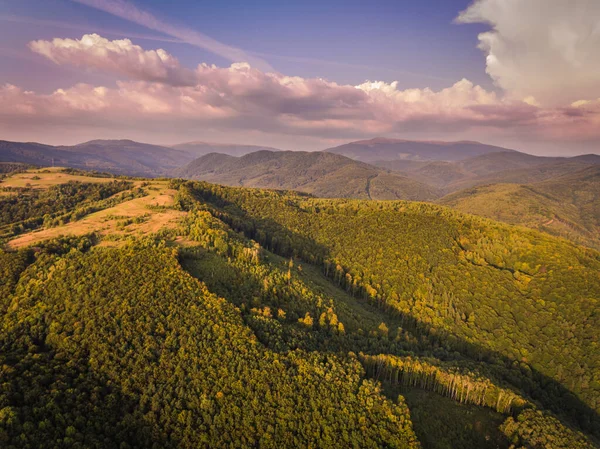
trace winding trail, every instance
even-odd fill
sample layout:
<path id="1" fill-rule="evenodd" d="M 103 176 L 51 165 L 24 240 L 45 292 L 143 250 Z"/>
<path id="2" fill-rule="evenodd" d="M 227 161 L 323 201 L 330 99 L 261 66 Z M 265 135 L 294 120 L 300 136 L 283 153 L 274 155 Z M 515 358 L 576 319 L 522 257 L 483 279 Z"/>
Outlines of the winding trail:
<path id="1" fill-rule="evenodd" d="M 366 187 L 366 192 L 369 200 L 373 200 L 372 199 L 370 192 L 370 188 L 371 180 L 379 175 L 372 175 L 367 178 Z"/>

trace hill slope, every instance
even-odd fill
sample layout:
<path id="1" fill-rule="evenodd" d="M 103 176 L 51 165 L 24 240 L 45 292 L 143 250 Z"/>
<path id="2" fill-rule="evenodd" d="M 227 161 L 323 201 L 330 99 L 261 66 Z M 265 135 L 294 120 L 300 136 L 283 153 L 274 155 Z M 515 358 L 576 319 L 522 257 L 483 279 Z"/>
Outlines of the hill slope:
<path id="1" fill-rule="evenodd" d="M 2 185 L 7 196 L 0 197 L 0 225 L 10 250 L 0 250 L 0 364 L 2 371 L 0 438 L 5 447 L 230 447 L 366 447 L 494 449 L 522 448 L 591 449 L 597 444 L 578 429 L 598 435 L 599 384 L 598 317 L 600 254 L 533 230 L 518 228 L 425 203 L 319 199 L 287 192 L 216 186 L 204 182 L 112 179 L 79 172 L 42 169 L 8 175 Z"/>
<path id="2" fill-rule="evenodd" d="M 546 181 L 529 184 L 496 184 L 482 186 L 461 191 L 442 198 L 439 202 L 461 211 L 483 216 L 508 223 L 522 225 L 545 231 L 552 234 L 568 238 L 576 242 L 600 249 L 600 166 L 594 166 L 572 173 L 555 177 Z"/>
<path id="3" fill-rule="evenodd" d="M 506 151 L 481 155 L 458 161 L 449 162 L 445 161 L 415 161 L 411 160 L 377 161 L 374 165 L 384 167 L 397 172 L 402 175 L 439 188 L 448 193 L 479 185 L 495 183 L 525 183 L 542 181 L 557 176 L 576 171 L 595 164 L 600 164 L 600 156 L 591 155 L 568 158 L 560 157 L 541 157 L 515 151 L 507 152 Z"/>
<path id="4" fill-rule="evenodd" d="M 591 346 L 586 350 L 582 349 L 594 341 L 594 325 L 579 325 L 599 319 L 593 311 L 600 296 L 600 257 L 597 252 L 578 248 L 570 244 L 539 233 L 464 216 L 443 208 L 417 203 L 367 203 L 347 200 L 334 203 L 324 200 L 299 198 L 292 202 L 275 193 L 268 196 L 241 189 L 227 189 L 198 184 L 196 193 L 219 204 L 219 200 L 238 207 L 237 217 L 231 218 L 233 224 L 253 235 L 268 235 L 277 252 L 298 253 L 306 260 L 321 261 L 328 272 L 343 286 L 405 317 L 417 320 L 416 328 L 428 328 L 444 345 L 461 338 L 467 353 L 470 346 L 479 357 L 501 360 L 504 356 L 509 367 L 516 360 L 529 366 L 542 378 L 555 380 L 574 393 L 596 412 L 580 412 L 595 420 L 600 407 L 600 384 L 577 381 L 572 375 L 582 363 L 589 367 L 587 379 L 595 378 L 600 362 L 599 353 Z M 564 333 L 570 325 L 577 327 L 576 346 L 565 349 Z M 550 390 L 543 389 L 536 392 L 543 398 Z M 566 395 L 557 402 L 573 400 Z M 446 331 L 455 337 L 443 338 Z M 572 272 L 578 265 L 582 271 Z"/>
<path id="5" fill-rule="evenodd" d="M 64 166 L 83 169 L 95 170 L 134 176 L 160 176 L 191 161 L 194 157 L 186 152 L 165 147 L 141 143 L 128 140 L 95 140 L 72 146 L 53 146 L 34 143 L 28 143 L 0 141 L 0 162 L 17 162 L 41 166 Z"/>
<path id="6" fill-rule="evenodd" d="M 453 142 L 431 141 L 414 141 L 398 139 L 374 138 L 374 139 L 358 141 L 327 149 L 325 151 L 343 155 L 351 158 L 365 162 L 407 160 L 425 161 L 429 160 L 456 161 L 479 155 L 500 152 L 513 151 L 505 148 L 468 141 Z"/>
<path id="7" fill-rule="evenodd" d="M 292 190 L 296 190 L 322 197 L 341 197 L 384 200 L 393 199 L 429 200 L 439 197 L 437 190 L 423 184 L 369 165 L 338 155 L 322 152 L 259 151 L 238 158 L 221 154 L 208 154 L 173 172 L 174 176 L 190 179 L 203 180 L 227 185 Z"/>

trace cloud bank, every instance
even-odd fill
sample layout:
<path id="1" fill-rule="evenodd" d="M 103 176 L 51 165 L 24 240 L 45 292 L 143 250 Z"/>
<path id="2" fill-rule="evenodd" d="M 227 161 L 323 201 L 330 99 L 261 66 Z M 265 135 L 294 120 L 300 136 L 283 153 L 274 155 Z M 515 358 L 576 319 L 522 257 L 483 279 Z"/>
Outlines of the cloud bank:
<path id="1" fill-rule="evenodd" d="M 600 1 L 591 0 L 477 0 L 457 17 L 458 23 L 484 23 L 490 25 L 492 29 L 479 35 L 479 46 L 486 54 L 487 73 L 512 97 L 547 106 L 560 106 L 582 100 L 600 98 Z"/>
<path id="2" fill-rule="evenodd" d="M 60 39 L 33 41 L 29 47 L 36 53 L 58 64 L 66 64 L 113 74 L 121 79 L 112 87 L 81 84 L 44 94 L 27 91 L 13 85 L 0 86 L 0 130 L 60 128 L 63 133 L 79 129 L 109 128 L 145 131 L 170 129 L 174 135 L 180 130 L 197 130 L 200 137 L 203 129 L 250 130 L 259 132 L 333 139 L 416 133 L 424 136 L 441 135 L 450 138 L 467 134 L 494 137 L 494 141 L 506 137 L 537 141 L 600 142 L 600 100 L 581 100 L 571 105 L 544 107 L 486 90 L 465 79 L 439 91 L 428 89 L 399 89 L 396 82 L 369 81 L 356 86 L 344 85 L 318 78 L 304 78 L 263 71 L 246 63 L 233 63 L 229 67 L 201 64 L 194 68 L 183 67 L 175 57 L 162 49 L 146 50 L 127 39 L 111 41 L 93 33 L 79 39 Z"/>

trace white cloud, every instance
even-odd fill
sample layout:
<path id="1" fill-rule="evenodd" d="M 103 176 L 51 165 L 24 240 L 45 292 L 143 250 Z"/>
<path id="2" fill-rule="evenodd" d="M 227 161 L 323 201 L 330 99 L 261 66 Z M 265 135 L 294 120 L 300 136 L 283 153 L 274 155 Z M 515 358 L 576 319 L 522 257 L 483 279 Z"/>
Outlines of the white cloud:
<path id="1" fill-rule="evenodd" d="M 596 0 L 477 0 L 457 17 L 459 23 L 485 23 L 491 25 L 492 30 L 479 35 L 480 47 L 486 54 L 487 73 L 513 98 L 528 99 L 529 103 L 551 106 L 562 106 L 576 101 L 600 98 L 600 17 L 600 2 Z"/>
<path id="2" fill-rule="evenodd" d="M 148 81 L 159 81 L 174 85 L 195 85 L 195 77 L 192 71 L 181 67 L 177 59 L 162 49 L 146 51 L 141 47 L 132 43 L 129 39 L 115 40 L 111 41 L 96 34 L 86 34 L 80 40 L 55 38 L 51 41 L 38 40 L 30 42 L 29 46 L 31 50 L 51 60 L 57 64 L 70 64 L 82 67 L 86 67 Z"/>

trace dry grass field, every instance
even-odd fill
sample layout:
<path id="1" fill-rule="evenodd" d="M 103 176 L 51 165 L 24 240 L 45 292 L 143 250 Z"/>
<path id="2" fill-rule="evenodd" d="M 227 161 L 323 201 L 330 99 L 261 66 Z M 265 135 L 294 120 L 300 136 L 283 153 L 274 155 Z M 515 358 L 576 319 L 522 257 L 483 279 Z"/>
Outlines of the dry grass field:
<path id="1" fill-rule="evenodd" d="M 175 190 L 168 189 L 168 181 L 151 181 L 134 181 L 134 187 L 139 187 L 145 182 L 144 190 L 148 195 L 123 202 L 113 207 L 108 208 L 89 214 L 78 220 L 60 226 L 40 229 L 22 234 L 8 242 L 8 247 L 12 249 L 33 245 L 42 241 L 62 236 L 76 236 L 95 232 L 107 238 L 101 244 L 114 246 L 119 244 L 119 240 L 129 236 L 143 236 L 153 234 L 165 228 L 172 229 L 176 228 L 180 218 L 185 216 L 185 212 L 168 208 L 174 204 Z M 17 174 L 5 179 L 1 185 L 7 187 L 25 187 L 28 182 L 32 188 L 43 189 L 55 185 L 71 181 L 90 182 L 110 182 L 113 178 L 99 178 L 61 173 L 59 169 L 34 170 Z M 158 210 L 154 206 L 161 206 Z"/>
<path id="2" fill-rule="evenodd" d="M 93 183 L 103 183 L 112 181 L 114 178 L 106 178 L 78 175 L 74 175 L 62 172 L 62 167 L 47 168 L 31 170 L 26 171 L 28 172 L 15 174 L 7 178 L 0 183 L 0 187 L 8 187 L 19 188 L 30 187 L 36 189 L 43 189 L 54 185 L 61 184 L 71 181 L 75 181 Z"/>

